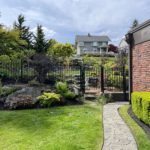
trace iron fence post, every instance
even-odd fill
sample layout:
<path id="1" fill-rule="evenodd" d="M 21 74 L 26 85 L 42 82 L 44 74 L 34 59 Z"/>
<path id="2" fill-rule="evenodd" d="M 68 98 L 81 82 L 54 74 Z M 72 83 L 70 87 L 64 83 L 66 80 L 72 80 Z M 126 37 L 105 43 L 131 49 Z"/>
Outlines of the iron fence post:
<path id="1" fill-rule="evenodd" d="M 101 92 L 104 93 L 104 68 L 105 67 L 101 66 Z"/>
<path id="2" fill-rule="evenodd" d="M 23 79 L 23 65 L 22 58 L 20 62 L 21 68 L 20 67 L 21 70 L 21 82 Z"/>
<path id="3" fill-rule="evenodd" d="M 80 88 L 83 95 L 85 92 L 85 68 L 83 64 L 81 64 L 80 69 Z"/>
<path id="4" fill-rule="evenodd" d="M 123 88 L 124 100 L 126 101 L 127 100 L 126 87 L 126 78 L 125 65 L 123 65 Z"/>

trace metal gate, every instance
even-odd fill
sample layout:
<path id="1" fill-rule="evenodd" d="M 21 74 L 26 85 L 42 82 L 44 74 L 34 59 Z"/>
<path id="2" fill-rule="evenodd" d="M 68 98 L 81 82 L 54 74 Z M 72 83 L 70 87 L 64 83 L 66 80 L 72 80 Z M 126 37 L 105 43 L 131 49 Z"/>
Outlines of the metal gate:
<path id="1" fill-rule="evenodd" d="M 125 99 L 127 95 L 126 94 L 128 90 L 128 72 L 126 68 L 125 70 L 125 66 L 112 68 L 108 68 L 101 66 L 98 67 L 94 66 L 89 66 L 83 65 L 83 69 L 81 71 L 81 78 L 83 82 L 81 82 L 81 87 L 84 87 L 81 89 L 84 89 L 84 92 L 89 91 L 99 92 L 103 93 L 107 92 L 110 93 L 119 92 L 124 93 L 124 95 Z"/>

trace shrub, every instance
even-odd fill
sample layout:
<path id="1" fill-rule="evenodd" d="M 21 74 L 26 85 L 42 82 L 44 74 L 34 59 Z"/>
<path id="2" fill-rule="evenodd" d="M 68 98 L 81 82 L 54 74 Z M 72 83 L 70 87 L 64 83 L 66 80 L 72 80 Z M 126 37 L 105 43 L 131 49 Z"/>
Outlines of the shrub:
<path id="1" fill-rule="evenodd" d="M 0 61 L 4 63 L 10 63 L 11 61 L 9 56 L 7 55 L 1 55 L 0 57 Z"/>
<path id="2" fill-rule="evenodd" d="M 119 89 L 123 89 L 123 76 L 117 75 L 109 75 L 106 82 L 108 86 L 114 87 Z M 128 89 L 128 80 L 129 80 L 127 76 L 126 78 L 126 89 Z"/>
<path id="3" fill-rule="evenodd" d="M 0 96 L 2 93 L 2 83 L 0 79 Z"/>
<path id="4" fill-rule="evenodd" d="M 7 88 L 3 87 L 2 86 L 0 93 L 0 97 L 5 97 L 20 89 L 19 87 L 5 87 Z"/>
<path id="5" fill-rule="evenodd" d="M 59 82 L 57 82 L 56 85 L 56 91 L 57 89 L 58 93 L 63 94 L 68 92 L 69 90 L 68 85 L 67 87 L 67 83 Z"/>
<path id="6" fill-rule="evenodd" d="M 56 101 L 60 101 L 61 96 L 59 94 L 53 93 L 44 93 L 44 94 L 38 97 L 37 98 L 42 106 L 46 107 L 50 107 L 52 103 Z"/>
<path id="7" fill-rule="evenodd" d="M 150 126 L 150 92 L 133 92 L 132 95 L 132 109 L 134 113 L 137 117 L 148 125 Z"/>
<path id="8" fill-rule="evenodd" d="M 109 94 L 103 94 L 99 96 L 98 99 L 97 99 L 100 104 L 104 105 L 110 102 L 112 102 L 111 97 Z"/>
<path id="9" fill-rule="evenodd" d="M 98 75 L 98 72 L 92 72 L 91 71 L 90 76 L 95 77 L 99 76 Z"/>
<path id="10" fill-rule="evenodd" d="M 62 96 L 63 99 L 64 97 L 64 100 L 73 100 L 76 96 L 76 94 L 70 90 L 66 82 L 65 83 L 61 82 L 57 82 L 59 83 L 56 83 L 56 89 L 58 93 Z"/>
<path id="11" fill-rule="evenodd" d="M 120 71 L 114 71 L 114 75 L 119 76 L 120 75 Z"/>
<path id="12" fill-rule="evenodd" d="M 76 94 L 70 91 L 69 91 L 65 93 L 64 94 L 65 99 L 69 99 L 70 100 L 74 99 L 76 95 L 74 95 Z"/>
<path id="13" fill-rule="evenodd" d="M 35 79 L 32 80 L 27 83 L 31 86 L 39 86 L 40 85 L 39 81 L 38 81 Z"/>
<path id="14" fill-rule="evenodd" d="M 7 68 L 0 68 L 0 77 L 4 78 L 3 77 L 9 78 L 11 73 Z"/>

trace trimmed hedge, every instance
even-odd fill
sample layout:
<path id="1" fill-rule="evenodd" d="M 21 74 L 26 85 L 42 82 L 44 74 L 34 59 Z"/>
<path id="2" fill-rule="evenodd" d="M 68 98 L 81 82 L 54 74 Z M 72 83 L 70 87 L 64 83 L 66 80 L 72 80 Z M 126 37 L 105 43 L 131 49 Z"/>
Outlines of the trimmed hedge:
<path id="1" fill-rule="evenodd" d="M 144 123 L 150 126 L 150 92 L 133 92 L 132 95 L 132 109 L 134 113 L 141 121 L 146 122 Z"/>

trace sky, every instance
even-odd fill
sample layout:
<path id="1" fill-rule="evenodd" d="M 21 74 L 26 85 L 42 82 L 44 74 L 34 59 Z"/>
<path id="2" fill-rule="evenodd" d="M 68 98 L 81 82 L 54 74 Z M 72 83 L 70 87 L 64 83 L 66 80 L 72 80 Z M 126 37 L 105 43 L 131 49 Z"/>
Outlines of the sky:
<path id="1" fill-rule="evenodd" d="M 64 43 L 69 42 L 73 44 L 75 43 L 75 35 L 85 35 L 89 33 L 92 35 L 106 35 L 110 37 L 112 43 L 118 45 L 124 35 L 127 33 L 131 26 L 134 19 L 136 19 L 141 23 L 149 19 L 150 19 L 150 0 L 0 0 L 0 11 L 1 13 L 0 22 L 8 27 L 12 27 L 13 24 L 19 14 L 23 14 L 26 19 L 26 25 L 30 26 L 30 29 L 35 32 L 38 24 L 42 25 L 45 32 L 46 38 L 53 38 L 60 42 Z"/>

